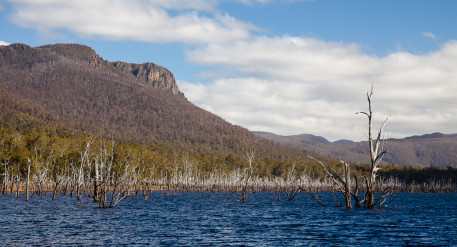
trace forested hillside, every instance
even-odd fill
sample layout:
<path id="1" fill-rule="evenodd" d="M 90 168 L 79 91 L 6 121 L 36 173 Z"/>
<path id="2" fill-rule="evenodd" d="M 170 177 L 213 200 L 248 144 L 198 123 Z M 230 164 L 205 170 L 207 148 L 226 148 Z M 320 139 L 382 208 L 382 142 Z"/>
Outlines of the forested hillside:
<path id="1" fill-rule="evenodd" d="M 9 164 L 19 162 L 18 167 L 23 171 L 28 158 L 40 156 L 42 160 L 60 155 L 56 162 L 75 162 L 89 137 L 96 137 L 98 144 L 114 141 L 119 148 L 114 150 L 120 163 L 127 152 L 131 158 L 134 154 L 141 156 L 144 164 L 156 166 L 156 172 L 172 169 L 173 165 L 185 159 L 192 159 L 196 168 L 209 171 L 217 168 L 227 170 L 245 167 L 247 163 L 243 157 L 248 150 L 256 150 L 256 172 L 265 175 L 282 175 L 293 163 L 297 164 L 298 171 L 303 171 L 305 166 L 311 162 L 306 156 L 311 153 L 299 149 L 287 148 L 268 140 L 256 136 L 244 128 L 230 124 L 221 118 L 190 103 L 179 90 L 171 72 L 164 68 L 151 63 L 141 64 L 130 64 L 122 62 L 110 62 L 103 59 L 89 47 L 75 44 L 67 44 L 51 45 L 33 48 L 23 44 L 14 44 L 7 46 L 0 46 L 0 97 L 2 135 L 1 140 L 1 159 Z"/>
<path id="2" fill-rule="evenodd" d="M 168 70 L 150 63 L 141 65 L 118 62 L 112 63 L 104 60 L 88 47 L 77 45 L 58 45 L 33 48 L 19 43 L 0 48 L 0 86 L 4 89 L 36 104 L 53 113 L 58 120 L 73 128 L 100 134 L 113 134 L 116 138 L 144 143 L 156 143 L 162 141 L 174 141 L 186 143 L 225 144 L 234 140 L 259 142 L 259 139 L 243 128 L 230 124 L 218 117 L 191 104 L 179 91 L 172 75 Z"/>

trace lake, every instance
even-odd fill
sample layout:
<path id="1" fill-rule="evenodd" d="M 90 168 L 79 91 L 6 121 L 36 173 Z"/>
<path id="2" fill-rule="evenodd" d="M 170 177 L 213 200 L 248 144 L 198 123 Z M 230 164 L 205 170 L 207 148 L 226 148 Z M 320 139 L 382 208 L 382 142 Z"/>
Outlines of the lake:
<path id="1" fill-rule="evenodd" d="M 457 194 L 396 194 L 394 200 L 387 208 L 370 210 L 323 207 L 306 194 L 300 194 L 292 201 L 274 201 L 276 194 L 262 192 L 250 194 L 246 204 L 240 203 L 241 194 L 218 192 L 213 200 L 209 193 L 185 192 L 174 195 L 168 195 L 162 192 L 156 192 L 146 201 L 141 197 L 123 199 L 114 209 L 100 209 L 91 199 L 86 197 L 79 201 L 68 195 L 57 195 L 55 201 L 51 201 L 52 194 L 40 197 L 35 195 L 26 203 L 24 197 L 17 199 L 10 195 L 0 197 L 0 245 L 7 246 L 177 246 L 371 246 L 457 246 Z M 330 193 L 321 193 L 319 197 L 329 203 L 333 200 Z"/>

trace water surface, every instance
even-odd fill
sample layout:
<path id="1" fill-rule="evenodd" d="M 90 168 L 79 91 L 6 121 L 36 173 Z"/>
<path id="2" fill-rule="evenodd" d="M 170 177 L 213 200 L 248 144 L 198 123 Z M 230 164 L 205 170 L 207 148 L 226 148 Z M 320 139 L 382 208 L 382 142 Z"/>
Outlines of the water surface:
<path id="1" fill-rule="evenodd" d="M 112 209 L 100 209 L 88 197 L 79 202 L 73 197 L 62 195 L 56 196 L 56 200 L 52 201 L 51 196 L 43 197 L 33 196 L 28 203 L 23 198 L 17 199 L 10 195 L 0 197 L 0 245 L 9 246 L 148 246 L 326 246 L 457 246 L 457 194 L 397 194 L 393 202 L 385 209 L 366 210 L 362 209 L 346 209 L 333 207 L 323 208 L 307 194 L 299 194 L 294 201 L 277 201 L 272 204 L 277 195 L 269 193 L 260 193 L 250 194 L 246 205 L 240 202 L 241 195 L 227 193 L 216 193 L 216 199 L 211 199 L 209 193 L 187 192 L 172 196 L 156 191 L 146 202 L 142 197 L 125 199 Z M 333 198 L 330 194 L 320 194 L 321 198 L 331 205 Z"/>

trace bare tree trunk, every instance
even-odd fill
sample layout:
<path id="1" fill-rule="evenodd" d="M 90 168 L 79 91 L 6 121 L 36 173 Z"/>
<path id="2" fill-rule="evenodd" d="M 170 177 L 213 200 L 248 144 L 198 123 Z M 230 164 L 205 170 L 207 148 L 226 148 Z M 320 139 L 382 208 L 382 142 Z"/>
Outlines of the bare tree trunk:
<path id="1" fill-rule="evenodd" d="M 19 195 L 20 183 L 20 177 L 18 173 L 16 176 L 16 198 L 19 198 L 20 194 Z"/>
<path id="2" fill-rule="evenodd" d="M 27 179 L 25 187 L 26 187 L 26 201 L 30 200 L 29 199 L 29 184 L 30 172 L 30 168 L 31 162 L 29 158 L 28 160 L 28 164 L 27 175 Z"/>
<path id="3" fill-rule="evenodd" d="M 253 173 L 252 164 L 253 161 L 255 156 L 255 152 L 254 150 L 250 150 L 246 152 L 246 154 L 245 158 L 248 163 L 249 166 L 248 171 L 249 169 L 249 174 L 247 178 L 245 178 L 245 183 L 242 189 L 242 202 L 246 204 L 248 192 L 248 186 L 251 179 Z"/>
<path id="4" fill-rule="evenodd" d="M 345 178 L 344 187 L 345 185 L 344 192 L 345 200 L 346 204 L 346 208 L 352 208 L 351 195 L 351 191 L 352 191 L 351 187 L 351 183 L 350 168 L 349 164 L 348 164 L 344 162 L 344 172 Z"/>
<path id="5" fill-rule="evenodd" d="M 358 181 L 356 176 L 354 175 L 353 175 L 355 183 L 355 189 L 352 193 L 352 197 L 353 197 L 356 204 L 357 209 L 358 208 L 362 207 L 361 203 L 362 203 L 359 198 L 358 192 L 359 193 L 358 185 Z"/>
<path id="6" fill-rule="evenodd" d="M 95 163 L 95 171 L 94 188 L 94 194 L 93 196 L 94 202 L 98 202 L 99 198 L 99 168 L 97 160 Z"/>
<path id="7" fill-rule="evenodd" d="M 54 187 L 53 193 L 52 200 L 55 200 L 55 198 L 57 191 L 59 183 L 58 185 L 57 181 Z"/>
<path id="8" fill-rule="evenodd" d="M 15 182 L 14 177 L 14 170 L 12 167 L 11 172 L 11 181 L 10 194 L 12 194 L 13 196 L 14 188 L 13 190 L 14 184 L 14 180 Z"/>
<path id="9" fill-rule="evenodd" d="M 8 182 L 9 175 L 7 165 L 8 162 L 4 162 L 4 174 L 2 187 L 2 191 L 1 193 L 5 195 L 7 194 L 7 190 Z"/>

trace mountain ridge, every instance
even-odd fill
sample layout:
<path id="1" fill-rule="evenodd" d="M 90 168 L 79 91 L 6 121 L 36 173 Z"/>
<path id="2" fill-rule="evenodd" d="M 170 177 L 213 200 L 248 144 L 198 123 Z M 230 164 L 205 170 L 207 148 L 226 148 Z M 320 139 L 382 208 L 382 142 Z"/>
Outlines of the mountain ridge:
<path id="1" fill-rule="evenodd" d="M 439 132 L 435 132 L 430 134 L 418 135 L 397 139 L 392 138 L 387 140 L 387 153 L 384 158 L 385 163 L 392 163 L 398 165 L 418 167 L 425 167 L 432 166 L 444 168 L 449 167 L 457 167 L 457 155 L 454 153 L 457 148 L 457 134 L 444 134 Z M 307 134 L 288 136 L 282 136 L 267 132 L 259 132 L 253 131 L 253 133 L 268 139 L 276 141 L 284 145 L 302 148 L 315 151 L 323 155 L 327 155 L 337 159 L 343 159 L 350 162 L 359 163 L 370 163 L 367 147 L 367 141 L 355 142 L 348 140 L 340 140 L 333 142 L 325 142 L 326 138 Z"/>
<path id="2" fill-rule="evenodd" d="M 188 128 L 190 132 L 205 132 L 202 120 L 212 126 L 216 131 L 225 130 L 225 135 L 236 132 L 238 136 L 251 135 L 249 131 L 232 125 L 224 121 L 219 117 L 195 106 L 189 102 L 179 90 L 172 73 L 168 70 L 152 63 L 138 64 L 132 64 L 121 62 L 110 62 L 103 59 L 91 48 L 83 45 L 73 44 L 67 44 L 47 45 L 34 48 L 24 44 L 13 44 L 0 47 L 0 87 L 12 93 L 52 111 L 58 120 L 63 120 L 72 127 L 84 130 L 96 130 L 96 132 L 114 132 L 120 137 L 137 141 L 142 140 L 148 142 L 148 139 L 161 141 L 177 139 L 183 135 L 188 142 L 219 142 L 208 136 L 201 138 L 197 135 L 178 133 Z M 205 130 L 210 133 L 215 131 Z"/>

